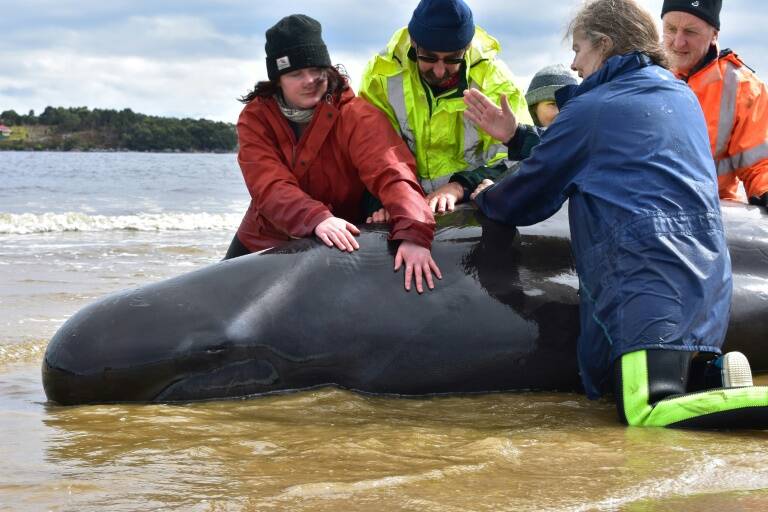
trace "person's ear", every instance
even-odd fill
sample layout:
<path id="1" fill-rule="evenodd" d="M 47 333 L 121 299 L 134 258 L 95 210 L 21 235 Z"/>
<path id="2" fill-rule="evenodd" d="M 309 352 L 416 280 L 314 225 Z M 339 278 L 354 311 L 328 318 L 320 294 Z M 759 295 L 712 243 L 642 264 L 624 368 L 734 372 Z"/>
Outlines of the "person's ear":
<path id="1" fill-rule="evenodd" d="M 612 55 L 614 48 L 614 44 L 611 38 L 607 36 L 602 36 L 600 40 L 601 49 L 603 54 L 607 59 L 607 56 Z"/>

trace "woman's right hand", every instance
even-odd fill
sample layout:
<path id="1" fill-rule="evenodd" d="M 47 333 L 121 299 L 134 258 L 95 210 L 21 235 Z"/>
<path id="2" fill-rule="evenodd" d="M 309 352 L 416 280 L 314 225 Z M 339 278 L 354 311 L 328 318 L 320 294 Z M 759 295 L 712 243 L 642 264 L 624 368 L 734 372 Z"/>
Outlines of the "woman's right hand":
<path id="1" fill-rule="evenodd" d="M 395 261 L 394 272 L 398 271 L 401 266 L 405 265 L 405 272 L 404 283 L 406 291 L 410 291 L 412 280 L 416 280 L 415 281 L 417 291 L 420 295 L 424 291 L 423 282 L 426 281 L 427 286 L 430 290 L 434 289 L 433 273 L 438 279 L 442 279 L 441 271 L 431 255 L 431 250 L 409 241 L 403 240 L 400 245 L 395 256 Z"/>
<path id="2" fill-rule="evenodd" d="M 464 101 L 467 107 L 464 113 L 465 117 L 496 139 L 504 143 L 508 142 L 512 138 L 516 131 L 517 127 L 517 122 L 515 117 L 511 110 L 506 96 L 502 94 L 500 98 L 501 108 L 497 107 L 491 100 L 478 90 L 470 88 L 464 91 Z"/>
<path id="3" fill-rule="evenodd" d="M 477 195 L 490 186 L 494 184 L 494 181 L 493 181 L 489 179 L 484 179 L 481 183 L 477 185 L 476 189 L 471 193 L 470 198 L 472 200 L 474 200 L 477 196 Z"/>
<path id="4" fill-rule="evenodd" d="M 359 244 L 355 238 L 355 236 L 360 234 L 360 231 L 352 224 L 343 219 L 335 217 L 329 217 L 317 225 L 314 231 L 315 235 L 330 248 L 336 246 L 339 250 L 351 252 L 359 248 Z"/>

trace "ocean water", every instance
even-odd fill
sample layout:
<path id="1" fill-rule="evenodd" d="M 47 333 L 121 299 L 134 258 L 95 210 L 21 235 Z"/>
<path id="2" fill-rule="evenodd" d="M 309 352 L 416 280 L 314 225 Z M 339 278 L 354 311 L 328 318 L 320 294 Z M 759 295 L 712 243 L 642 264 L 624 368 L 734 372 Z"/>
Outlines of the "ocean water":
<path id="1" fill-rule="evenodd" d="M 65 153 L 1 152 L 0 157 L 0 338 L 0 345 L 44 342 L 66 318 L 86 303 L 106 293 L 175 275 L 220 259 L 224 254 L 248 203 L 248 196 L 234 154 Z"/>
<path id="2" fill-rule="evenodd" d="M 0 153 L 0 510 L 106 511 L 165 510 L 224 511 L 239 510 L 578 511 L 605 510 L 660 511 L 762 511 L 768 509 L 768 432 L 702 432 L 626 428 L 618 424 L 613 404 L 564 393 L 513 393 L 416 399 L 365 396 L 331 388 L 262 398 L 181 405 L 109 405 L 62 407 L 46 403 L 39 367 L 48 340 L 68 317 L 91 301 L 111 292 L 176 276 L 219 260 L 225 252 L 249 200 L 234 155 L 102 153 Z"/>

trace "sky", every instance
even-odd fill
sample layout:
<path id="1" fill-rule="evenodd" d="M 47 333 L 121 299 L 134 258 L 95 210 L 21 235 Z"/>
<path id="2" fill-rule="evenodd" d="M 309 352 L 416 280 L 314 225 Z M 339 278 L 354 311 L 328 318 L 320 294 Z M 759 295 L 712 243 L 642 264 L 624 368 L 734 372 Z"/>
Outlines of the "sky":
<path id="1" fill-rule="evenodd" d="M 77 0 L 5 0 L 0 8 L 0 110 L 41 113 L 46 106 L 124 109 L 151 115 L 198 118 L 235 122 L 242 107 L 236 100 L 266 76 L 263 33 L 281 17 L 296 13 L 305 13 L 320 21 L 333 63 L 344 64 L 356 89 L 366 61 L 385 46 L 393 32 L 408 23 L 417 0 Z M 581 4 L 581 0 L 467 0 L 477 23 L 502 43 L 501 57 L 513 72 L 517 85 L 525 90 L 533 74 L 544 65 L 571 62 L 570 42 L 562 39 L 566 25 Z M 726 0 L 721 17 L 721 48 L 730 47 L 763 78 L 768 77 L 768 40 L 763 32 L 768 26 L 768 3 L 763 0 Z M 638 0 L 658 19 L 662 0 Z"/>

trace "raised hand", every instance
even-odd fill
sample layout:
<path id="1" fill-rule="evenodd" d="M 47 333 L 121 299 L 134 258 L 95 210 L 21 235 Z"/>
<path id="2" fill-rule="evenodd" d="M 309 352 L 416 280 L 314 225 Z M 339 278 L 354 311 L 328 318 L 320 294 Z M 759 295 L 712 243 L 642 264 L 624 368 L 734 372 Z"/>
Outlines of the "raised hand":
<path id="1" fill-rule="evenodd" d="M 468 108 L 464 112 L 465 117 L 496 139 L 502 142 L 506 142 L 510 140 L 514 134 L 517 128 L 517 122 L 505 95 L 500 96 L 501 108 L 497 106 L 488 98 L 478 90 L 474 89 L 468 89 L 464 91 L 464 101 Z"/>

